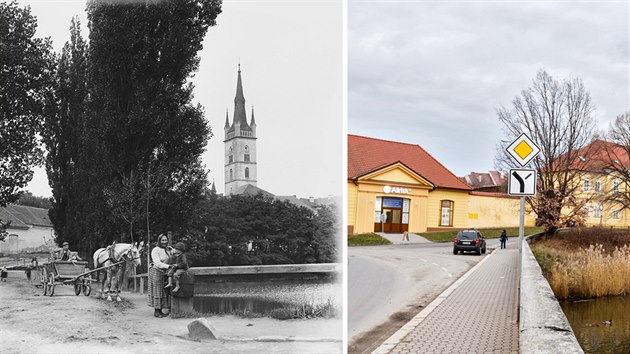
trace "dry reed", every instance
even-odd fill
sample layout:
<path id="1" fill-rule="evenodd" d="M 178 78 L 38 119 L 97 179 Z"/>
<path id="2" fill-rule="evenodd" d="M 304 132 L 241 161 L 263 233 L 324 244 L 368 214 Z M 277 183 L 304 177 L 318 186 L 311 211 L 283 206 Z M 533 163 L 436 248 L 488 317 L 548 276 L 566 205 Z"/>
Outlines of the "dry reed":
<path id="1" fill-rule="evenodd" d="M 543 243 L 534 246 L 534 252 L 542 267 L 555 294 L 558 299 L 575 298 L 588 298 L 604 296 L 627 295 L 630 291 L 630 245 L 617 246 L 605 248 L 602 244 L 591 245 L 582 249 L 568 249 L 557 244 L 547 245 Z"/>

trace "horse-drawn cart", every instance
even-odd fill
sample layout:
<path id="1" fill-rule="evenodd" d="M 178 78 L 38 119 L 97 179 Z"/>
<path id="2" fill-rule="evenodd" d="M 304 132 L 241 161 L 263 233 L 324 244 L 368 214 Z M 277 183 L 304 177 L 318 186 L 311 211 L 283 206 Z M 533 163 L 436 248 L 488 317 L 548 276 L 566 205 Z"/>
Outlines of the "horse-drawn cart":
<path id="1" fill-rule="evenodd" d="M 44 296 L 53 296 L 56 285 L 68 285 L 72 284 L 74 287 L 75 295 L 79 295 L 82 291 L 85 296 L 89 296 L 91 292 L 91 287 L 90 283 L 95 280 L 89 276 L 93 271 L 90 270 L 86 261 L 60 261 L 56 260 L 42 265 L 41 270 L 42 274 L 41 278 L 44 292 Z"/>

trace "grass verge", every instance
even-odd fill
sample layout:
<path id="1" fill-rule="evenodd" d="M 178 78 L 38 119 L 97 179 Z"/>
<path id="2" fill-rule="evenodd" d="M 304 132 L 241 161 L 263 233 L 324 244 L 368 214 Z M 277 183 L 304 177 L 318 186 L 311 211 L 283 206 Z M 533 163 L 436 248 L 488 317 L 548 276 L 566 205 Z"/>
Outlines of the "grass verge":
<path id="1" fill-rule="evenodd" d="M 436 242 L 452 242 L 459 230 L 449 230 L 445 231 L 433 232 L 417 233 L 417 234 L 431 241 Z M 519 233 L 519 227 L 512 227 L 510 228 L 480 228 L 478 229 L 482 234 L 485 238 L 496 238 L 500 237 L 501 232 L 505 229 L 509 237 L 517 237 Z M 544 228 L 540 227 L 525 227 L 525 235 L 529 235 L 542 232 Z"/>
<path id="2" fill-rule="evenodd" d="M 363 234 L 348 235 L 348 246 L 361 246 L 382 245 L 387 245 L 392 243 L 390 241 L 374 233 L 365 233 Z"/>

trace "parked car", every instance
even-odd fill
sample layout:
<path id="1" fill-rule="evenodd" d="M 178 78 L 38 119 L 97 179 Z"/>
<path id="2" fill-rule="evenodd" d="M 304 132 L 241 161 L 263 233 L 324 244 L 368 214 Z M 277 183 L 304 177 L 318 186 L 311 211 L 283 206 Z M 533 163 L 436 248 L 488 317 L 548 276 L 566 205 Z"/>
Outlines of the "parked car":
<path id="1" fill-rule="evenodd" d="M 474 230 L 460 230 L 456 236 L 453 242 L 453 254 L 463 253 L 467 251 L 471 252 L 474 251 L 478 255 L 486 253 L 486 242 L 480 231 Z"/>

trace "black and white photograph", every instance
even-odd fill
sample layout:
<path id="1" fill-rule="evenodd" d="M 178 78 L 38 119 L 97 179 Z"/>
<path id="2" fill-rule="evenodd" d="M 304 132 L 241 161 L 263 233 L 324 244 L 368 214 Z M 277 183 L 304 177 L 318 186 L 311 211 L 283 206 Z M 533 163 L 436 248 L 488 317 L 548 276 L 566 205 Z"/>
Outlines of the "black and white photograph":
<path id="1" fill-rule="evenodd" d="M 151 0 L 16 0 L 0 2 L 0 265 L 3 274 L 0 284 L 0 352 L 17 353 L 343 353 L 343 286 L 344 92 L 343 1 Z"/>

